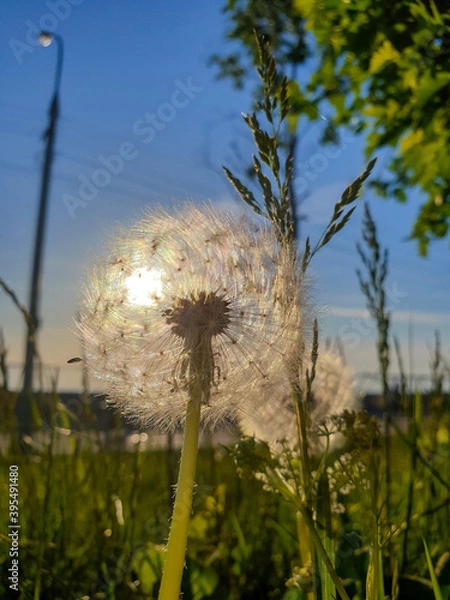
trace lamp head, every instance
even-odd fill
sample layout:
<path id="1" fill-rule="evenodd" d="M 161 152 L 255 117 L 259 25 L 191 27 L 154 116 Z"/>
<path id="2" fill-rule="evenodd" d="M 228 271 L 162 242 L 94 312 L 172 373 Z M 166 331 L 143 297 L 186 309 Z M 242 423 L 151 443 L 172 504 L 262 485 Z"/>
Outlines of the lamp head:
<path id="1" fill-rule="evenodd" d="M 47 47 L 51 44 L 54 39 L 55 35 L 50 32 L 46 31 L 41 31 L 38 38 L 40 43 L 43 47 Z"/>

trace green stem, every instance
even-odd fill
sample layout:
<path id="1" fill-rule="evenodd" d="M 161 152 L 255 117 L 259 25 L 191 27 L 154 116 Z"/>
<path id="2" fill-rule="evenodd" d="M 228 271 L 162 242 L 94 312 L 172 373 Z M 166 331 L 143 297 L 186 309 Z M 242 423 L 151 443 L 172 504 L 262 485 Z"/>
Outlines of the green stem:
<path id="1" fill-rule="evenodd" d="M 326 550 L 323 545 L 319 535 L 316 529 L 312 518 L 307 508 L 300 501 L 297 505 L 298 510 L 300 511 L 310 532 L 313 541 L 318 553 L 322 560 L 334 584 L 342 599 L 343 600 L 349 600 L 349 597 L 345 590 L 343 583 L 331 562 Z"/>
<path id="2" fill-rule="evenodd" d="M 176 496 L 162 579 L 158 600 L 179 600 L 182 576 L 184 567 L 187 544 L 188 529 L 192 504 L 192 500 L 198 448 L 199 428 L 201 400 L 201 387 L 192 385 L 191 390 L 191 398 L 187 405 L 186 420 L 178 481 Z"/>
<path id="3" fill-rule="evenodd" d="M 340 595 L 342 600 L 350 600 L 348 595 L 345 590 L 343 583 L 336 571 L 332 563 L 317 531 L 312 515 L 311 511 L 305 503 L 297 496 L 295 491 L 284 479 L 276 469 L 266 468 L 266 474 L 270 484 L 274 486 L 280 492 L 283 497 L 294 504 L 303 518 L 304 522 L 310 533 L 311 539 L 331 578 L 336 588 Z"/>
<path id="4" fill-rule="evenodd" d="M 312 512 L 313 504 L 311 494 L 311 471 L 308 448 L 307 413 L 307 408 L 304 396 L 300 387 L 299 382 L 293 383 L 293 390 L 294 404 L 296 412 L 297 426 L 299 437 L 302 482 L 305 492 L 305 498 L 307 509 Z M 309 535 L 309 551 L 312 569 L 314 597 L 317 597 L 316 572 L 316 566 L 315 545 L 312 538 Z"/>
<path id="5" fill-rule="evenodd" d="M 305 567 L 309 563 L 311 563 L 311 569 L 313 570 L 312 558 L 311 553 L 311 539 L 310 534 L 303 517 L 300 511 L 297 511 L 296 514 L 297 530 L 297 534 L 299 546 L 299 554 L 301 562 L 301 566 Z M 307 593 L 307 600 L 314 600 L 315 596 L 314 591 Z"/>

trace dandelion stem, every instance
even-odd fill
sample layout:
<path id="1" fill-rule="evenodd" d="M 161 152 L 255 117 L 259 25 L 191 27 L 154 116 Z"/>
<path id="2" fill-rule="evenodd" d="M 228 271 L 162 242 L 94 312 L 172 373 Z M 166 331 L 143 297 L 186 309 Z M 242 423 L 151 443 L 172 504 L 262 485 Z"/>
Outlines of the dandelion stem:
<path id="1" fill-rule="evenodd" d="M 198 381 L 190 386 L 190 400 L 187 405 L 186 420 L 180 466 L 175 502 L 162 579 L 158 600 L 178 600 L 180 593 L 181 582 L 184 567 L 189 523 L 191 510 L 198 449 L 199 428 L 202 388 Z"/>

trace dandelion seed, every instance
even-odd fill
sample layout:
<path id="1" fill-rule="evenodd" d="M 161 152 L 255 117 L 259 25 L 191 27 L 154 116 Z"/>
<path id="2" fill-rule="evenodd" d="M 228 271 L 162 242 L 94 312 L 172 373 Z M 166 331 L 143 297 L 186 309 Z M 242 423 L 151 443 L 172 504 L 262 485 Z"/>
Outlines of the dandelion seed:
<path id="1" fill-rule="evenodd" d="M 66 362 L 69 364 L 78 363 L 78 362 L 82 362 L 82 358 L 78 357 L 75 357 L 70 359 Z"/>

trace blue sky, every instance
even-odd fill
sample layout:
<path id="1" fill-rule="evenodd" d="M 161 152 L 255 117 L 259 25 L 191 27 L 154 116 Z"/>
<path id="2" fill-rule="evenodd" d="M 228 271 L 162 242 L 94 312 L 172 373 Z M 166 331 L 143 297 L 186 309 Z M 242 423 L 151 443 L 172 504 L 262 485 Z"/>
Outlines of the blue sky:
<path id="1" fill-rule="evenodd" d="M 43 150 L 42 139 L 53 82 L 56 54 L 54 44 L 45 49 L 34 44 L 34 32 L 43 27 L 55 31 L 64 38 L 65 56 L 61 90 L 61 108 L 47 228 L 41 309 L 42 325 L 39 342 L 44 362 L 60 370 L 59 389 L 78 387 L 81 371 L 66 366 L 67 359 L 80 353 L 72 329 L 83 270 L 113 226 L 134 220 L 145 205 L 178 205 L 187 199 L 241 207 L 221 172 L 221 164 L 238 168 L 243 162 L 232 150 L 236 139 L 246 160 L 253 149 L 239 114 L 250 107 L 250 91 L 236 92 L 229 81 L 217 81 L 207 62 L 211 53 L 227 51 L 226 22 L 221 10 L 222 2 L 195 1 L 189 2 L 94 0 L 6 1 L 2 3 L 0 26 L 0 67 L 3 83 L 0 93 L 0 190 L 1 194 L 0 273 L 24 303 L 28 303 L 28 290 Z M 450 254 L 447 240 L 432 246 L 428 259 L 418 258 L 414 243 L 405 241 L 420 202 L 419 192 L 411 191 L 407 205 L 381 200 L 369 191 L 365 194 L 377 223 L 380 239 L 390 250 L 390 272 L 388 284 L 395 332 L 400 337 L 407 360 L 408 331 L 413 333 L 413 366 L 416 374 L 428 373 L 429 351 L 434 329 L 440 329 L 447 356 L 450 338 L 449 279 Z M 375 372 L 375 332 L 364 315 L 364 300 L 359 291 L 355 271 L 359 264 L 354 242 L 360 238 L 361 210 L 357 211 L 347 229 L 318 255 L 314 263 L 315 297 L 322 315 L 322 338 L 339 335 L 345 342 L 348 362 L 356 371 Z M 302 122 L 300 154 L 295 183 L 303 198 L 302 211 L 308 217 L 302 226 L 302 234 L 318 238 L 341 191 L 364 169 L 363 139 L 346 137 L 338 149 L 326 151 L 319 147 L 320 125 Z M 19 314 L 6 295 L 0 294 L 0 317 L 11 365 L 19 365 L 23 359 L 25 330 Z M 106 181 L 94 173 L 106 162 L 117 171 Z M 381 151 L 375 173 L 380 173 L 387 159 Z M 11 374 L 17 376 L 20 368 L 13 367 Z M 109 158 L 122 153 L 122 159 Z"/>

